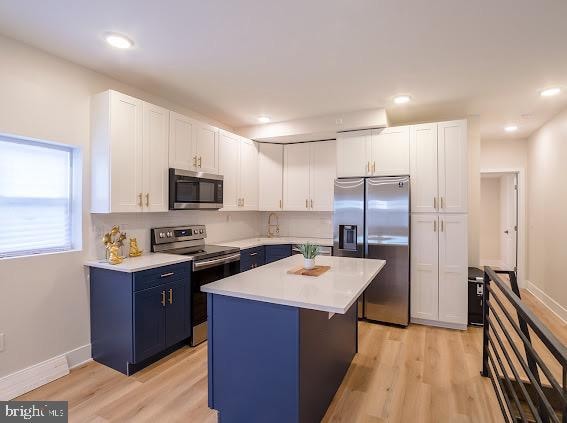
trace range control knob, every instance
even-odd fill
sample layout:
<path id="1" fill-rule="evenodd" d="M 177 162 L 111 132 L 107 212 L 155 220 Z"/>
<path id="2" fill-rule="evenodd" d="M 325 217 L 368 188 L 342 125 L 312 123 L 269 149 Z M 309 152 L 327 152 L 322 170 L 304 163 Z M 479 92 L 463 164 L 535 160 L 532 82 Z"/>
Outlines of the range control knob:
<path id="1" fill-rule="evenodd" d="M 162 232 L 159 233 L 159 238 L 164 238 L 165 236 L 166 235 Z"/>

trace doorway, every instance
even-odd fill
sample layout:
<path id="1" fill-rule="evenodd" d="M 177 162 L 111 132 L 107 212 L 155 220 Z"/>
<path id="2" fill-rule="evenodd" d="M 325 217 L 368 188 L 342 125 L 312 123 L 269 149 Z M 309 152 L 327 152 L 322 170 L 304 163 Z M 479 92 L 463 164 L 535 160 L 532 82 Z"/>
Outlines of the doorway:
<path id="1" fill-rule="evenodd" d="M 517 271 L 518 267 L 519 213 L 518 172 L 488 172 L 481 174 L 481 187 L 480 254 L 481 265 L 488 265 L 499 269 Z"/>

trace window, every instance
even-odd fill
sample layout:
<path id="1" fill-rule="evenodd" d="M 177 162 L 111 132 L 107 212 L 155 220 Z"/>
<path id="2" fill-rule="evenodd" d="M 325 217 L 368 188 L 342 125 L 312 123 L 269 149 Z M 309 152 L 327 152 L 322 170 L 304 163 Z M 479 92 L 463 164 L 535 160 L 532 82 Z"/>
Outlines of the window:
<path id="1" fill-rule="evenodd" d="M 69 250 L 72 246 L 72 179 L 73 149 L 57 145 L 0 136 L 0 258 Z"/>

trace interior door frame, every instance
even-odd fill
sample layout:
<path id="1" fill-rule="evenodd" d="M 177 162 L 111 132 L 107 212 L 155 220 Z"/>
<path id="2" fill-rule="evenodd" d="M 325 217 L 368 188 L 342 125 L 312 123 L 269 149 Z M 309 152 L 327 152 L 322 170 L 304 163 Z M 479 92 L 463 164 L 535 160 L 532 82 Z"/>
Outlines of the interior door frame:
<path id="1" fill-rule="evenodd" d="M 518 189 L 517 194 L 518 208 L 517 212 L 518 216 L 517 249 L 516 248 L 517 260 L 517 273 L 518 283 L 520 288 L 526 288 L 526 277 L 525 273 L 526 265 L 526 204 L 526 181 L 525 174 L 526 172 L 524 168 L 503 168 L 499 169 L 493 168 L 484 169 L 484 168 L 480 170 L 480 177 L 484 174 L 516 174 Z"/>

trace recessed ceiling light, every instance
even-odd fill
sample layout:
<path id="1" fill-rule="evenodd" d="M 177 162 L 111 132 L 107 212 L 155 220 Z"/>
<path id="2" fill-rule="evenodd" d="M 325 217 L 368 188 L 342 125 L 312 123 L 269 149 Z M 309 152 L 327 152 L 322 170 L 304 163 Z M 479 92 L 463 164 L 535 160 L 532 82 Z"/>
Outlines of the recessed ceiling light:
<path id="1" fill-rule="evenodd" d="M 260 116 L 257 118 L 260 123 L 269 123 L 271 121 L 270 117 L 266 116 Z"/>
<path id="2" fill-rule="evenodd" d="M 129 39 L 126 37 L 122 35 L 111 33 L 113 34 L 110 34 L 106 35 L 106 40 L 108 44 L 116 48 L 123 49 L 127 49 L 133 46 L 133 42 Z"/>
<path id="3" fill-rule="evenodd" d="M 543 97 L 548 97 L 558 95 L 561 91 L 562 90 L 558 87 L 552 87 L 554 88 L 549 88 L 544 90 L 540 92 L 540 95 Z"/>
<path id="4" fill-rule="evenodd" d="M 506 132 L 514 132 L 518 130 L 518 127 L 515 125 L 509 125 L 504 128 Z"/>
<path id="5" fill-rule="evenodd" d="M 408 95 L 400 95 L 395 97 L 394 98 L 394 103 L 397 104 L 403 104 L 407 103 L 411 101 L 411 97 Z"/>

